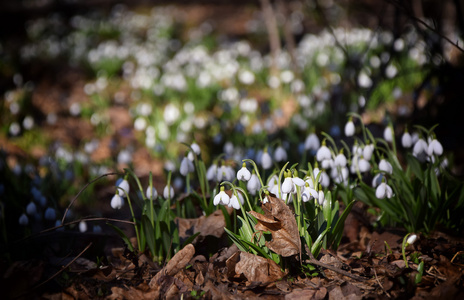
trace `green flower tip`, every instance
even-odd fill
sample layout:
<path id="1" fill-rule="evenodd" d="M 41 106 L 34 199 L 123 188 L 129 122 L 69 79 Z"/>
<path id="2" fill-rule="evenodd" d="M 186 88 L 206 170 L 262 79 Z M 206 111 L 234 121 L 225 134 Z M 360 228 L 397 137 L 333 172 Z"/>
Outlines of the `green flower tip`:
<path id="1" fill-rule="evenodd" d="M 246 168 L 244 167 L 246 167 L 246 163 L 244 161 L 242 164 L 242 167 Z"/>
<path id="2" fill-rule="evenodd" d="M 224 186 L 221 186 L 220 188 L 220 192 L 224 192 L 225 189 Z"/>

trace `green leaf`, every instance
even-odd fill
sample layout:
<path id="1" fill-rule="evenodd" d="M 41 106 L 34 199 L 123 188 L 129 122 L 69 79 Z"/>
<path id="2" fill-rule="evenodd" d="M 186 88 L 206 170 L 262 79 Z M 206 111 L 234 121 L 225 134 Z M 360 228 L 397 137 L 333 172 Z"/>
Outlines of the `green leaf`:
<path id="1" fill-rule="evenodd" d="M 340 242 L 343 235 L 343 230 L 345 221 L 351 210 L 355 202 L 354 200 L 349 203 L 336 223 L 336 224 L 332 231 L 333 236 L 332 247 L 333 247 L 335 251 L 338 247 Z"/>
<path id="2" fill-rule="evenodd" d="M 146 239 L 147 244 L 151 254 L 154 258 L 156 256 L 155 247 L 155 236 L 154 229 L 150 220 L 146 215 L 142 215 L 142 220 L 141 218 L 143 231 L 142 235 L 144 235 Z"/>
<path id="3" fill-rule="evenodd" d="M 201 233 L 199 232 L 198 232 L 194 234 L 193 235 L 186 239 L 182 245 L 182 249 L 183 248 L 187 245 L 193 242 L 193 240 Z"/>
<path id="4" fill-rule="evenodd" d="M 121 229 L 114 225 L 110 223 L 105 223 L 109 226 L 113 228 L 126 244 L 130 251 L 133 252 L 134 252 L 134 249 L 128 237 L 127 236 Z"/>

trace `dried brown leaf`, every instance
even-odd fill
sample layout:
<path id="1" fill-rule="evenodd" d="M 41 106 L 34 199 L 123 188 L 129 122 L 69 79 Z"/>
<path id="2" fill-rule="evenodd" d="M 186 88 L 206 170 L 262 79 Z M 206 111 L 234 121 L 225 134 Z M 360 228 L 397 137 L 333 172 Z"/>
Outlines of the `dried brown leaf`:
<path id="1" fill-rule="evenodd" d="M 275 262 L 271 260 L 248 253 L 239 251 L 241 252 L 237 252 L 225 262 L 228 269 L 229 273 L 229 278 L 239 277 L 243 274 L 248 281 L 253 282 L 273 282 L 283 277 L 285 274 Z"/>
<path id="2" fill-rule="evenodd" d="M 259 231 L 267 231 L 271 232 L 273 240 L 265 243 L 267 247 L 276 253 L 285 257 L 286 257 L 298 254 L 301 256 L 301 241 L 296 221 L 293 213 L 287 205 L 280 199 L 271 194 L 267 196 L 268 202 L 261 205 L 266 215 L 263 215 L 253 211 L 248 212 L 257 219 L 258 223 L 255 225 L 255 229 Z"/>

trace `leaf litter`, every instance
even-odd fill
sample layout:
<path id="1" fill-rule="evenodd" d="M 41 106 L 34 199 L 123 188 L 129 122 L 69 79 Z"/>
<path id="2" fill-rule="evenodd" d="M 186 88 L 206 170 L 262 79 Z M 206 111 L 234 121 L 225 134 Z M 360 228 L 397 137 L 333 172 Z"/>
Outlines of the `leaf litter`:
<path id="1" fill-rule="evenodd" d="M 136 255 L 123 248 L 112 248 L 107 261 L 96 263 L 91 256 L 81 256 L 61 258 L 51 255 L 47 258 L 16 262 L 7 269 L 2 269 L 1 288 L 8 299 L 29 299 L 35 297 L 46 299 L 231 299 L 255 298 L 276 299 L 382 299 L 409 298 L 418 299 L 441 298 L 457 299 L 464 298 L 464 240 L 437 232 L 428 237 L 421 236 L 418 242 L 406 249 L 408 264 L 406 268 L 401 252 L 401 240 L 404 233 L 394 230 L 373 232 L 361 224 L 350 224 L 356 221 L 352 217 L 346 225 L 359 227 L 358 235 L 345 238 L 337 251 L 323 250 L 319 256 L 310 260 L 316 268 L 311 275 L 300 272 L 287 272 L 271 260 L 238 250 L 237 246 L 222 247 L 227 235 L 217 229 L 225 224 L 223 214 L 218 213 L 196 219 L 178 221 L 186 226 L 180 232 L 186 236 L 201 229 L 202 235 L 175 254 L 170 261 L 162 265 L 157 265 L 144 253 Z M 256 229 L 271 232 L 272 240 L 268 242 L 268 247 L 281 255 L 295 256 L 301 254 L 296 225 L 286 221 L 294 219 L 292 211 L 277 198 L 269 197 L 269 202 L 263 206 L 264 214 L 252 213 L 259 220 Z M 207 254 L 205 244 L 211 244 L 211 236 L 215 239 L 216 251 Z M 417 283 L 418 269 L 420 261 L 425 262 L 422 277 Z M 49 280 L 58 270 L 62 273 Z"/>

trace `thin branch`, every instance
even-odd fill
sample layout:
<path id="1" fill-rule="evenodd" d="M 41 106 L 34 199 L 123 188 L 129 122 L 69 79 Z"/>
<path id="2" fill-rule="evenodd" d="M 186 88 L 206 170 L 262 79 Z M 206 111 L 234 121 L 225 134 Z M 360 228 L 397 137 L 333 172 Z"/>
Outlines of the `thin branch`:
<path id="1" fill-rule="evenodd" d="M 111 172 L 113 173 L 107 173 L 100 176 L 87 183 L 78 193 L 72 200 L 66 209 L 61 221 L 63 224 L 66 217 L 69 210 L 74 203 L 83 191 L 91 184 L 95 182 L 104 177 L 111 175 L 119 175 L 119 173 L 115 172 Z"/>
<path id="2" fill-rule="evenodd" d="M 309 252 L 310 258 L 309 263 L 333 271 L 342 275 L 358 281 L 365 281 L 369 279 L 362 277 L 352 274 L 348 272 L 335 267 L 321 262 L 315 259 L 310 250 Z"/>

